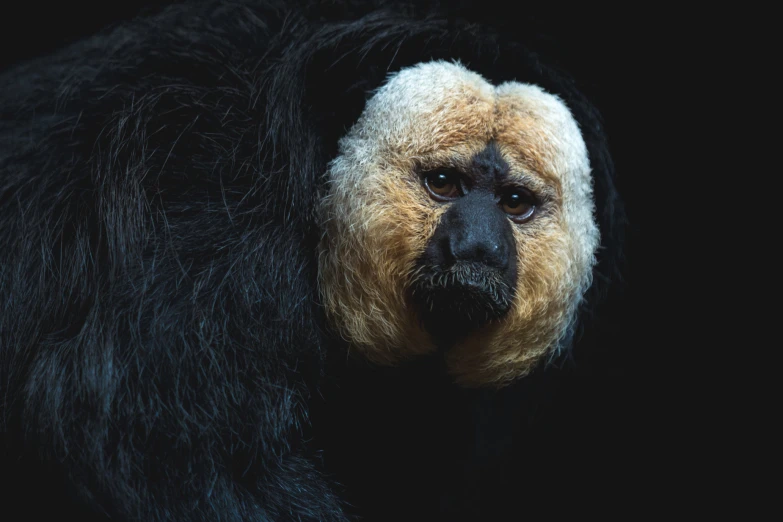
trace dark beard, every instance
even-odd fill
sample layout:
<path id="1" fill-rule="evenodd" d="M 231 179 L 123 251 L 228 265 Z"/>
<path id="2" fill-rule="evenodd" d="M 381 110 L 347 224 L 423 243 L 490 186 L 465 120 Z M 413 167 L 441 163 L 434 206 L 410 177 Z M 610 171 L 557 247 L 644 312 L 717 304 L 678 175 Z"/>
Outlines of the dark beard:
<path id="1" fill-rule="evenodd" d="M 415 273 L 412 284 L 412 298 L 417 307 L 425 329 L 439 341 L 451 342 L 475 329 L 504 316 L 510 308 L 514 297 L 514 288 L 502 276 L 498 271 L 479 263 L 457 263 L 448 267 L 439 266 L 423 268 Z"/>

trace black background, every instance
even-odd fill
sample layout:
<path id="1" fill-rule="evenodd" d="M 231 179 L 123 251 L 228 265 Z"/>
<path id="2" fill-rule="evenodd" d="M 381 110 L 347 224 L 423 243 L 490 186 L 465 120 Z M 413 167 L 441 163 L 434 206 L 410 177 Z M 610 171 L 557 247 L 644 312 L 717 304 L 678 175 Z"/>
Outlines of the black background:
<path id="1" fill-rule="evenodd" d="M 677 200 L 661 183 L 661 176 L 672 168 L 670 150 L 686 123 L 674 102 L 674 90 L 683 88 L 678 22 L 675 16 L 658 14 L 651 8 L 638 4 L 632 11 L 579 8 L 532 9 L 527 12 L 541 32 L 533 37 L 534 48 L 569 72 L 602 113 L 616 165 L 617 182 L 628 216 L 624 283 L 615 287 L 569 359 L 543 373 L 549 383 L 525 422 L 563 446 L 561 455 L 552 460 L 554 467 L 571 463 L 557 488 L 571 480 L 579 482 L 597 504 L 632 502 L 648 511 L 676 504 L 691 496 L 688 484 L 696 466 L 690 453 L 695 443 L 687 434 L 676 369 L 688 341 L 676 331 L 679 303 L 669 295 L 669 276 L 677 260 L 665 230 L 673 224 L 670 213 Z M 0 35 L 2 69 L 22 60 L 47 53 L 110 24 L 160 6 L 167 2 L 120 1 L 91 4 L 82 0 L 49 4 L 37 0 L 14 4 L 14 15 L 4 12 Z M 514 24 L 513 16 L 503 10 L 501 2 L 455 3 L 455 9 L 480 11 L 504 25 Z M 522 13 L 527 7 L 515 2 L 513 12 Z"/>

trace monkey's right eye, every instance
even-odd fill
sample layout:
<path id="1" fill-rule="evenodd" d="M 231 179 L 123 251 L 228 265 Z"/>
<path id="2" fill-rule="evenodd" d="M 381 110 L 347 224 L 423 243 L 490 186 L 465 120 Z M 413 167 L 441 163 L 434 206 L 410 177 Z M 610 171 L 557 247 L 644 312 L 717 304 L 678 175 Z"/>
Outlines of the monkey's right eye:
<path id="1" fill-rule="evenodd" d="M 424 184 L 433 199 L 437 201 L 449 201 L 461 195 L 459 179 L 455 174 L 443 171 L 436 171 L 428 173 L 424 176 Z"/>

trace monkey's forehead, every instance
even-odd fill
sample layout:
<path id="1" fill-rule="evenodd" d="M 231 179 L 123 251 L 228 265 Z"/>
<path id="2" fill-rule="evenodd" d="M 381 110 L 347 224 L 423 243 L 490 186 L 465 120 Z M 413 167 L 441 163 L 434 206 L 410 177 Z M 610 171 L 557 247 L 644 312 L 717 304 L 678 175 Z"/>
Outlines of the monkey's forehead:
<path id="1" fill-rule="evenodd" d="M 478 74 L 457 63 L 434 61 L 420 64 L 404 69 L 392 76 L 370 99 L 360 119 L 341 145 L 344 153 L 357 146 L 387 158 L 394 156 L 427 162 L 428 157 L 441 157 L 445 155 L 471 157 L 483 149 L 489 141 L 494 141 L 514 171 L 533 174 L 559 184 L 563 177 L 589 168 L 586 162 L 586 148 L 577 124 L 566 105 L 557 97 L 532 84 L 508 82 L 495 86 Z"/>

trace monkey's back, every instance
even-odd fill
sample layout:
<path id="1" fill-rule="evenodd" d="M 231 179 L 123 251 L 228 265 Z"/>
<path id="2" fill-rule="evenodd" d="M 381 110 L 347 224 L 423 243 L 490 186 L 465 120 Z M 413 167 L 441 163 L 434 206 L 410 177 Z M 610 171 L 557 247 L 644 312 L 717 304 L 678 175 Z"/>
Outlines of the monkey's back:
<path id="1" fill-rule="evenodd" d="M 68 488 L 91 506 L 116 518 L 182 519 L 260 519 L 291 511 L 304 519 L 340 519 L 338 504 L 298 442 L 304 423 L 305 382 L 317 376 L 321 355 L 309 211 L 315 204 L 317 167 L 298 151 L 309 143 L 300 115 L 283 107 L 295 94 L 269 84 L 286 80 L 274 72 L 274 57 L 279 57 L 280 19 L 269 12 L 215 4 L 196 9 L 174 8 L 154 18 L 131 23 L 5 73 L 0 81 L 0 297 L 0 372 L 3 430 L 8 433 L 10 454 L 23 456 L 14 469 L 44 491 Z M 43 488 L 40 476 L 52 481 Z"/>

